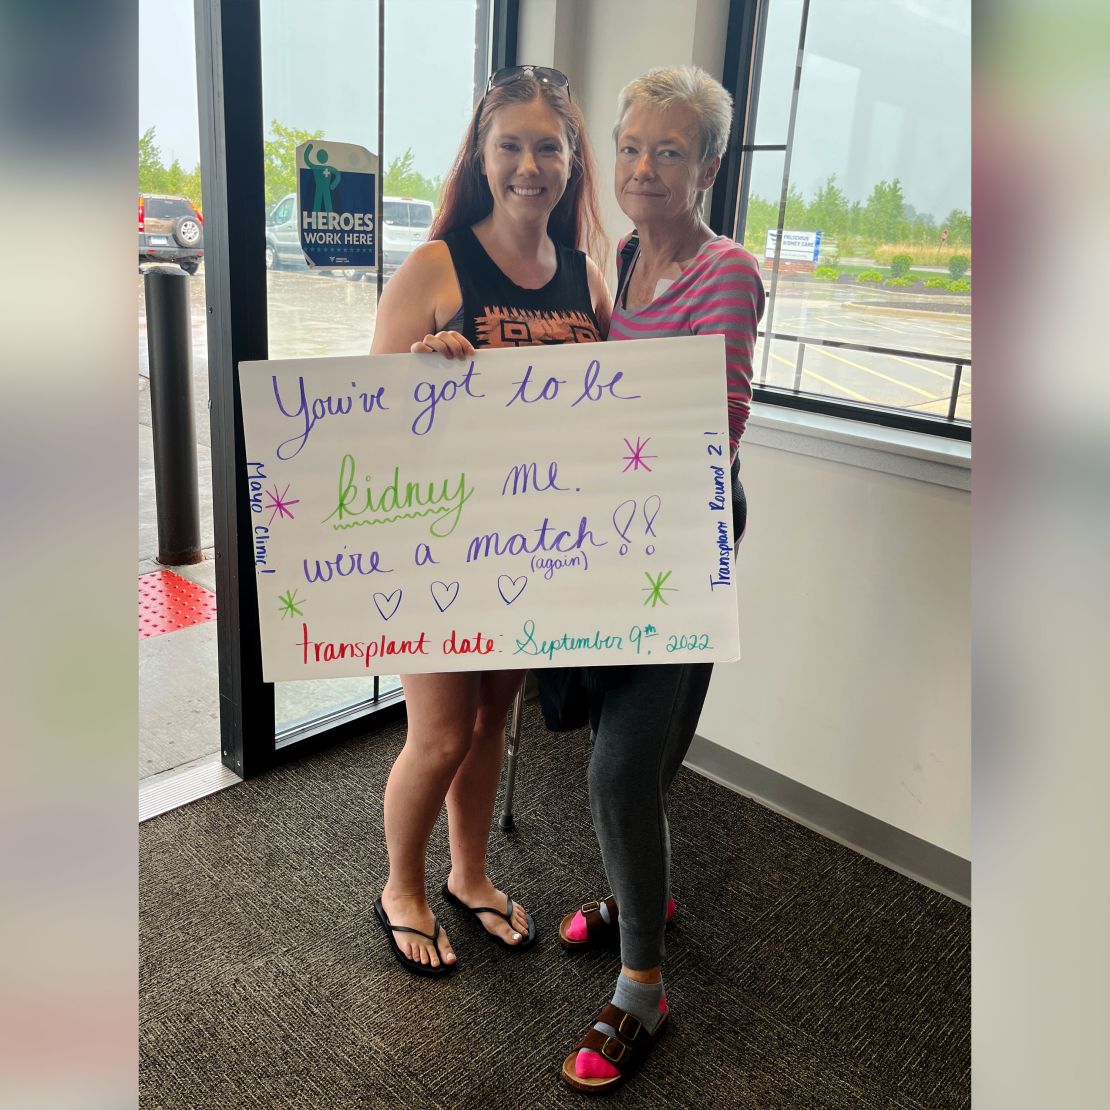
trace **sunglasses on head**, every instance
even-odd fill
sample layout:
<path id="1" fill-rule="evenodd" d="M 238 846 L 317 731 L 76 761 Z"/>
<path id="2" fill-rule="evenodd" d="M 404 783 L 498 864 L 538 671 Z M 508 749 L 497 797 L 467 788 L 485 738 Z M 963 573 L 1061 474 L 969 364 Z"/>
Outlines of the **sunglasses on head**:
<path id="1" fill-rule="evenodd" d="M 562 91 L 570 98 L 569 78 L 560 71 L 550 67 L 530 65 L 516 65 L 502 68 L 490 76 L 486 90 L 487 94 L 493 88 L 511 84 L 530 75 L 537 82 Z"/>

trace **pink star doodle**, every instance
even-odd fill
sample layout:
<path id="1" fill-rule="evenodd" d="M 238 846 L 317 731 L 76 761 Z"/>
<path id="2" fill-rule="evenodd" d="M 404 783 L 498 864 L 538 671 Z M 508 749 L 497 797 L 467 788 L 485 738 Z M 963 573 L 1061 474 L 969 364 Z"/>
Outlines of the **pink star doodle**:
<path id="1" fill-rule="evenodd" d="M 290 485 L 286 486 L 285 490 L 278 494 L 276 483 L 272 491 L 265 491 L 270 500 L 269 506 L 272 510 L 269 524 L 273 524 L 274 516 L 279 515 L 294 520 L 294 515 L 291 510 L 291 506 L 299 503 L 299 499 L 287 499 Z"/>
<path id="2" fill-rule="evenodd" d="M 631 454 L 624 456 L 628 463 L 622 472 L 627 472 L 631 468 L 635 470 L 642 468 L 650 473 L 652 469 L 645 460 L 658 458 L 654 455 L 646 456 L 641 453 L 650 441 L 651 437 L 643 440 L 637 436 L 636 446 L 632 445 L 626 437 L 624 441 Z"/>

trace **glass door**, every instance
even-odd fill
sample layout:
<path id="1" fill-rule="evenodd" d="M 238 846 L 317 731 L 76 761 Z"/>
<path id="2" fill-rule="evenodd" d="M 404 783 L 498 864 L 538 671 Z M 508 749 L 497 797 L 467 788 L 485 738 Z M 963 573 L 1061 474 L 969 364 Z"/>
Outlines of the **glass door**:
<path id="1" fill-rule="evenodd" d="M 282 758 L 366 729 L 366 714 L 402 705 L 398 676 L 381 672 L 364 678 L 267 684 L 262 681 L 251 538 L 259 512 L 281 512 L 265 489 L 252 515 L 235 366 L 247 360 L 368 354 L 381 288 L 426 235 L 476 97 L 482 93 L 495 52 L 491 28 L 513 26 L 500 4 L 474 0 L 196 0 L 202 133 L 213 171 L 204 178 L 210 244 L 208 309 L 213 421 L 214 489 L 220 618 L 220 660 L 225 764 L 246 777 Z M 378 156 L 379 213 L 376 268 L 308 266 L 298 240 L 295 155 L 305 141 L 325 150 L 329 142 L 355 144 Z M 495 56 L 503 62 L 509 50 L 502 30 Z"/>

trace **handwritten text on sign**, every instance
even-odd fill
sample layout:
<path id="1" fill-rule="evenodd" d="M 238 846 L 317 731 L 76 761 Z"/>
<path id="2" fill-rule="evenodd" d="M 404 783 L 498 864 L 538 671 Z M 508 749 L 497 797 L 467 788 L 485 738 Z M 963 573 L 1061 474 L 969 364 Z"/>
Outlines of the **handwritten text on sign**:
<path id="1" fill-rule="evenodd" d="M 723 338 L 709 337 L 487 350 L 466 361 L 408 355 L 251 362 L 240 365 L 265 679 L 271 681 L 365 674 L 736 659 L 739 648 L 733 568 Z"/>

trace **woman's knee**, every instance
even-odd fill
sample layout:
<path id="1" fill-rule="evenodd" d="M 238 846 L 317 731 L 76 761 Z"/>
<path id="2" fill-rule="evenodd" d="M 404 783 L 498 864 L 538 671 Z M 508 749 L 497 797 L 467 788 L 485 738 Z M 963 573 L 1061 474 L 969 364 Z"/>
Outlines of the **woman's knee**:
<path id="1" fill-rule="evenodd" d="M 490 742 L 495 741 L 499 743 L 503 741 L 507 717 L 507 710 L 497 707 L 480 705 L 475 720 L 473 731 L 473 738 L 480 742 Z"/>
<path id="2" fill-rule="evenodd" d="M 470 748 L 473 734 L 467 725 L 460 723 L 453 723 L 421 734 L 409 733 L 406 746 L 428 771 L 441 771 L 456 767 L 462 763 Z"/>

